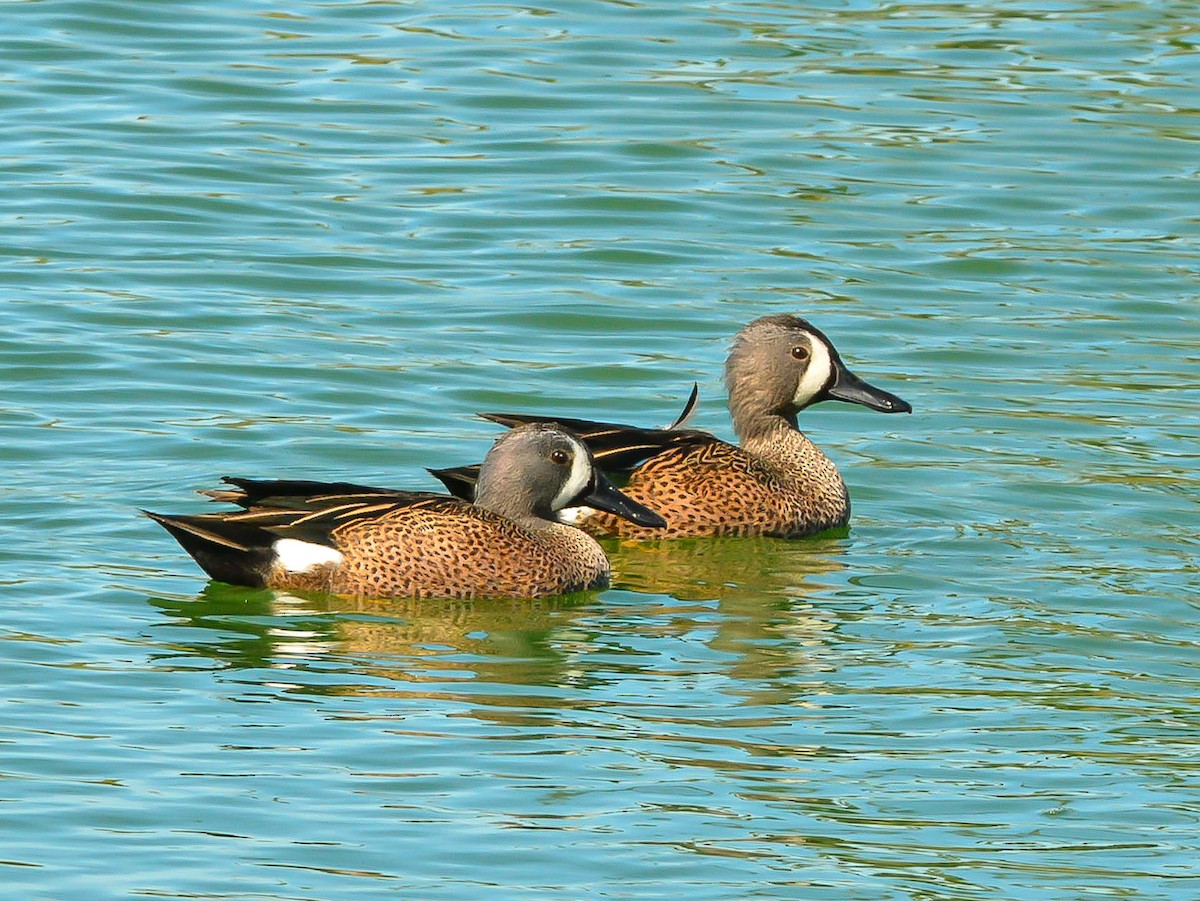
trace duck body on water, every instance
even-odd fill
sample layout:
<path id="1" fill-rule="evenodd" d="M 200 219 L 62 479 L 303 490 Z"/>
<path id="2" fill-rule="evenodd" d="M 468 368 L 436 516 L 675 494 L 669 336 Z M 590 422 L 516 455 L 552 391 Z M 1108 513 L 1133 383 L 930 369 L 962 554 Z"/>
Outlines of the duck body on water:
<path id="1" fill-rule="evenodd" d="M 798 427 L 797 414 L 820 401 L 835 400 L 858 404 L 883 413 L 910 413 L 911 405 L 895 395 L 870 385 L 849 370 L 828 337 L 804 319 L 787 314 L 763 317 L 750 323 L 735 336 L 725 367 L 729 406 L 740 445 L 730 444 L 706 432 L 678 427 L 689 413 L 696 394 L 676 425 L 662 430 L 555 416 L 554 421 L 580 435 L 603 470 L 629 478 L 623 490 L 631 499 L 661 514 L 668 525 L 654 530 L 599 510 L 568 510 L 566 516 L 593 535 L 629 538 L 660 538 L 730 536 L 804 537 L 847 525 L 851 514 L 848 490 L 835 464 Z M 471 498 L 478 467 L 461 467 L 433 471 L 454 494 Z M 508 427 L 551 419 L 543 415 L 486 413 L 481 416 Z"/>
<path id="2" fill-rule="evenodd" d="M 597 542 L 583 531 L 555 520 L 558 510 L 584 504 L 637 520 L 649 529 L 664 524 L 660 516 L 627 498 L 597 469 L 586 445 L 565 430 L 545 424 L 531 424 L 502 435 L 484 459 L 474 503 L 444 495 L 312 481 L 225 479 L 233 487 L 203 493 L 242 508 L 234 512 L 193 515 L 146 514 L 165 528 L 212 578 L 233 584 L 358 596 L 423 598 L 538 597 L 606 587 L 610 571 L 608 559 Z"/>

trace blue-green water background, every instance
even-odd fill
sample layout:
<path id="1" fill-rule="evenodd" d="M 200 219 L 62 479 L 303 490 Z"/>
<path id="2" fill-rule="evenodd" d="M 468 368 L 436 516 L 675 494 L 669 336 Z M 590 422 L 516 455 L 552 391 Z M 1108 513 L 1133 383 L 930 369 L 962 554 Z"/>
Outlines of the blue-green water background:
<path id="1" fill-rule="evenodd" d="M 467 2 L 142 3 L 49 0 L 0 3 L 0 459 L 4 459 L 0 637 L 0 873 L 7 897 L 426 898 L 1185 899 L 1200 897 L 1200 650 L 1197 500 L 1200 224 L 1200 15 L 1190 2 L 561 2 L 528 6 Z M 474 410 L 540 410 L 650 424 L 670 422 L 694 379 L 703 392 L 696 425 L 729 435 L 719 375 L 728 337 L 751 317 L 798 310 L 827 331 L 859 374 L 913 402 L 911 418 L 831 405 L 804 414 L 803 425 L 840 465 L 856 504 L 849 536 L 800 542 L 702 542 L 612 547 L 615 587 L 571 603 L 427 604 L 304 601 L 212 585 L 138 507 L 184 512 L 222 474 L 331 477 L 432 488 L 422 468 L 477 460 L 496 433 Z"/>

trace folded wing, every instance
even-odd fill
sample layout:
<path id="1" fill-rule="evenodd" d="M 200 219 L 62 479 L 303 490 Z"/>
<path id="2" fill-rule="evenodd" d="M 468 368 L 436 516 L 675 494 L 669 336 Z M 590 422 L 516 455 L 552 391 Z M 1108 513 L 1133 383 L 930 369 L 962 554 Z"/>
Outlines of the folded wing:
<path id="1" fill-rule="evenodd" d="M 684 409 L 672 424 L 664 428 L 650 428 L 582 419 L 534 414 L 482 413 L 481 418 L 510 428 L 530 422 L 554 422 L 570 430 L 582 439 L 592 453 L 598 466 L 607 474 L 626 475 L 646 460 L 671 448 L 692 447 L 715 442 L 719 439 L 706 432 L 682 427 L 694 412 L 699 389 L 695 384 Z M 429 470 L 454 496 L 472 501 L 479 465 L 473 465 Z"/>
<path id="2" fill-rule="evenodd" d="M 168 515 L 142 511 L 165 528 L 212 578 L 235 584 L 264 585 L 279 554 L 280 540 L 290 539 L 318 549 L 327 548 L 335 554 L 335 533 L 341 525 L 390 515 L 401 509 L 419 506 L 461 506 L 462 500 L 440 494 L 375 488 L 351 483 L 290 480 L 255 480 L 225 477 L 224 482 L 235 487 L 202 492 L 208 496 L 243 508 L 235 512 L 189 515 Z"/>

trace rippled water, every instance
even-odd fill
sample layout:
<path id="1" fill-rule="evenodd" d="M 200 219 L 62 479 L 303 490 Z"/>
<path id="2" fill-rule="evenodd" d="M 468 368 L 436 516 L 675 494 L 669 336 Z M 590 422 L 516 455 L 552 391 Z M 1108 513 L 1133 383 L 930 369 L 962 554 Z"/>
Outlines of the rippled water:
<path id="1" fill-rule="evenodd" d="M 0 865 L 13 898 L 612 897 L 918 899 L 1200 896 L 1197 501 L 1200 226 L 1200 31 L 1194 3 L 625 3 L 342 2 L 163 4 L 46 0 L 4 3 L 0 48 L 2 454 L 5 461 L 0 675 Z M 858 373 L 914 403 L 911 418 L 827 405 L 804 414 L 804 426 L 841 466 L 856 506 L 848 536 L 804 541 L 707 541 L 612 545 L 614 589 L 555 602 L 427 603 L 302 600 L 213 584 L 136 508 L 199 510 L 194 492 L 225 474 L 332 477 L 432 488 L 422 468 L 477 460 L 496 432 L 474 410 L 541 410 L 651 424 L 670 422 L 694 380 L 703 392 L 696 425 L 729 434 L 719 374 L 728 336 L 754 316 L 799 310 L 828 332 Z"/>

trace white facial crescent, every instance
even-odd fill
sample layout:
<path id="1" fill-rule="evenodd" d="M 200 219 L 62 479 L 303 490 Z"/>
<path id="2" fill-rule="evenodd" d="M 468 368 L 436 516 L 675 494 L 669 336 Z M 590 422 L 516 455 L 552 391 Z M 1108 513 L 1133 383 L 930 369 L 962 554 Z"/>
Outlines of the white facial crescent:
<path id="1" fill-rule="evenodd" d="M 570 474 L 560 491 L 552 502 L 551 509 L 556 511 L 564 508 L 579 495 L 590 482 L 592 473 L 587 450 L 580 442 L 572 439 L 572 443 L 575 447 Z"/>
<path id="2" fill-rule="evenodd" d="M 809 341 L 811 352 L 810 361 L 799 382 L 794 398 L 795 405 L 800 408 L 806 407 L 826 385 L 832 376 L 833 366 L 831 355 L 825 343 L 810 334 Z"/>

